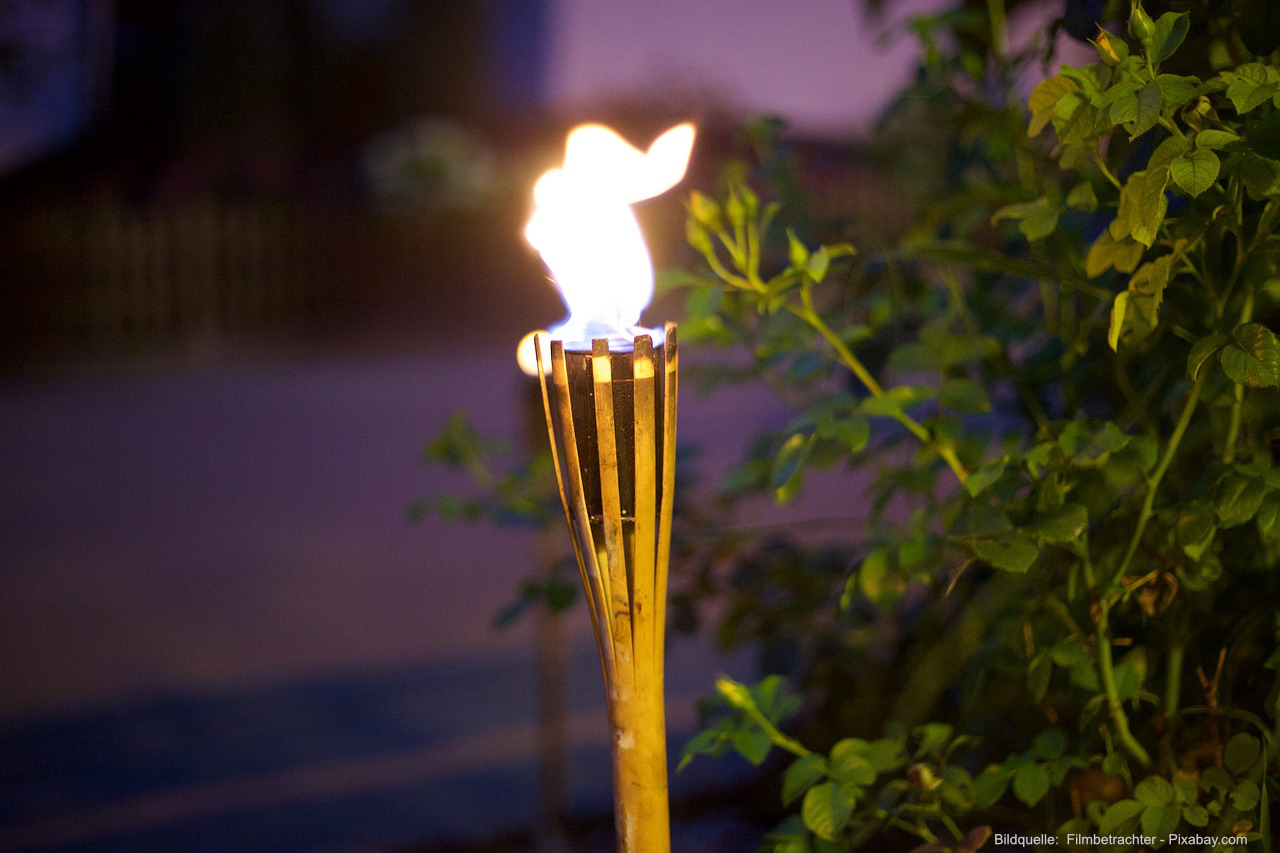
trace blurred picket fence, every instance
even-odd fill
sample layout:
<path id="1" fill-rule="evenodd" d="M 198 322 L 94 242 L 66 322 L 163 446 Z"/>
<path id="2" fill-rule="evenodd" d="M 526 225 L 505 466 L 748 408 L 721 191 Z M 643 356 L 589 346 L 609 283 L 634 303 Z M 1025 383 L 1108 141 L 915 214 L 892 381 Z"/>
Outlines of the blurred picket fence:
<path id="1" fill-rule="evenodd" d="M 368 229 L 355 212 L 299 204 L 202 202 L 145 206 L 108 203 L 37 207 L 4 222 L 0 240 L 0 291 L 6 307 L 0 314 L 0 332 L 10 352 L 26 347 L 95 352 L 152 348 L 183 340 L 241 332 L 312 317 L 349 305 L 359 296 L 360 271 L 369 258 Z"/>

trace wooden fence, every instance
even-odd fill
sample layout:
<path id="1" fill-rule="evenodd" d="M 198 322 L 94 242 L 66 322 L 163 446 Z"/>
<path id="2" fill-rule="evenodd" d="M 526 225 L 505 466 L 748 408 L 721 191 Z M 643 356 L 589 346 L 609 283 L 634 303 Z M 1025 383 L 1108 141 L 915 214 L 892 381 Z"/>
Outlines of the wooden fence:
<path id="1" fill-rule="evenodd" d="M 141 207 L 113 204 L 47 207 L 23 211 L 0 224 L 0 332 L 9 355 L 30 347 L 94 352 L 155 347 L 191 338 L 240 333 L 308 319 L 351 304 L 360 294 L 358 279 L 369 258 L 366 223 L 353 213 L 298 205 L 205 203 Z"/>

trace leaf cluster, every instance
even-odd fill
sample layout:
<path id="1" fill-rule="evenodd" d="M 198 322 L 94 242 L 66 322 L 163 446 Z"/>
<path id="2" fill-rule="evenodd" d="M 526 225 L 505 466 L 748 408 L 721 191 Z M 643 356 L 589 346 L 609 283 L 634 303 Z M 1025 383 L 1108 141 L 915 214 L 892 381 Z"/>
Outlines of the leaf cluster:
<path id="1" fill-rule="evenodd" d="M 695 193 L 689 201 L 688 237 L 704 268 L 686 276 L 689 338 L 750 354 L 750 366 L 705 377 L 707 384 L 761 377 L 796 411 L 786 428 L 762 436 L 722 487 L 726 505 L 763 493 L 785 502 L 801 492 L 808 467 L 840 465 L 862 473 L 867 513 L 842 532 L 857 535 L 843 576 L 799 545 L 773 551 L 768 570 L 736 574 L 729 587 L 704 587 L 705 594 L 727 595 L 732 640 L 809 651 L 784 669 L 803 692 L 805 714 L 784 734 L 777 681 L 769 681 L 767 713 L 750 687 L 721 688 L 722 708 L 685 756 L 737 750 L 757 764 L 776 746 L 795 757 L 780 779 L 782 801 L 799 810 L 768 837 L 767 850 L 871 848 L 905 832 L 938 849 L 976 849 L 992 824 L 1059 833 L 1240 834 L 1270 843 L 1269 804 L 1280 791 L 1273 743 L 1280 717 L 1280 468 L 1272 445 L 1280 436 L 1280 278 L 1280 56 L 1240 56 L 1244 43 L 1207 1 L 1152 17 L 1135 2 L 1126 25 L 1096 32 L 1098 62 L 1045 78 L 1024 107 L 1006 93 L 1027 57 L 1001 54 L 995 16 L 975 19 L 992 30 L 992 61 L 972 62 L 975 15 L 945 15 L 917 29 L 928 37 L 922 88 L 937 94 L 960 170 L 941 192 L 920 197 L 916 226 L 894 245 L 853 248 L 847 239 L 810 244 L 776 222 L 787 214 L 737 179 L 716 199 Z M 1192 21 L 1211 21 L 1219 49 L 1187 58 L 1179 48 L 1207 43 Z M 894 743 L 894 760 L 870 760 L 866 748 Z M 963 28 L 950 54 L 940 31 Z M 942 753 L 923 733 L 946 731 Z"/>

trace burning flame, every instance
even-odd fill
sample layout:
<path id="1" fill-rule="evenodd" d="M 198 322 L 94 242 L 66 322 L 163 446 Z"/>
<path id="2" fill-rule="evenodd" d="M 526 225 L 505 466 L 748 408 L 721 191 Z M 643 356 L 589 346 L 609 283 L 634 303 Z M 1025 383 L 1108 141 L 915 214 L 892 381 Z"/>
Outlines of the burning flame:
<path id="1" fill-rule="evenodd" d="M 564 340 L 567 350 L 589 349 L 593 338 L 607 338 L 612 346 L 630 346 L 635 335 L 652 332 L 635 327 L 653 294 L 653 272 L 649 254 L 631 204 L 666 192 L 684 177 L 694 140 L 695 126 L 685 123 L 664 132 L 644 152 L 632 146 L 613 130 L 599 124 L 584 124 L 572 130 L 567 139 L 564 164 L 543 174 L 534 187 L 535 210 L 525 230 L 526 239 L 539 251 L 556 282 L 569 311 L 569 318 L 549 332 L 549 337 Z"/>

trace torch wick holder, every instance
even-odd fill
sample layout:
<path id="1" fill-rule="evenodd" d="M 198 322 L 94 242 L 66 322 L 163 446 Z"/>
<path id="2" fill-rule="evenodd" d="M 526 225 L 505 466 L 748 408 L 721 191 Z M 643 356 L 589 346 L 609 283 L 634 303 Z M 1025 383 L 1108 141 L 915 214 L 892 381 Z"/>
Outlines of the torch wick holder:
<path id="1" fill-rule="evenodd" d="M 665 728 L 664 685 L 665 606 L 674 492 L 678 349 L 675 324 L 667 324 L 664 344 L 655 350 L 649 335 L 636 336 L 632 353 L 611 353 L 606 339 L 594 339 L 591 352 L 565 351 L 561 341 L 551 341 L 550 388 L 539 341 L 535 346 L 554 467 L 602 663 L 610 721 L 618 850 L 627 853 L 661 853 L 670 849 Z"/>

